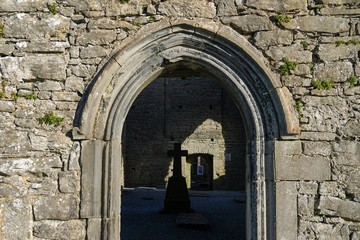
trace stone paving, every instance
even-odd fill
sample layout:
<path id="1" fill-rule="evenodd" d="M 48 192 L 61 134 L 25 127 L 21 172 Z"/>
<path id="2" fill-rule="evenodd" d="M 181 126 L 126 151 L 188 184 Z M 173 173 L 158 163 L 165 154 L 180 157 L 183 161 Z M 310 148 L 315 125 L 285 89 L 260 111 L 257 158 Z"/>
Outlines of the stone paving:
<path id="1" fill-rule="evenodd" d="M 138 188 L 134 189 L 124 189 L 122 196 L 122 215 L 121 240 L 139 240 L 146 239 L 167 240 L 171 239 L 176 240 L 189 240 L 193 239 L 200 240 L 245 239 L 245 202 L 239 202 L 238 200 L 244 198 L 245 193 L 229 191 L 190 191 L 191 206 L 196 212 L 201 214 L 208 219 L 210 225 L 208 229 L 185 228 L 177 226 L 176 222 L 177 214 L 159 214 L 159 210 L 163 207 L 163 202 L 165 195 L 165 189 L 147 188 Z"/>

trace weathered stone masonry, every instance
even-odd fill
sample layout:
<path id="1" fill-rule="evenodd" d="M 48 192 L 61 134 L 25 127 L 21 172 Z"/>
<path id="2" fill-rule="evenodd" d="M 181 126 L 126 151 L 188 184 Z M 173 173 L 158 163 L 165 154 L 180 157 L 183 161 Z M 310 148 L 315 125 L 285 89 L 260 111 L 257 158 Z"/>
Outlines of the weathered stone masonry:
<path id="1" fill-rule="evenodd" d="M 212 40 L 221 50 L 234 43 L 249 64 L 239 65 L 240 74 L 252 93 L 266 88 L 270 103 L 277 97 L 282 100 L 284 116 L 262 115 L 267 129 L 271 119 L 286 119 L 286 123 L 277 120 L 279 131 L 272 134 L 268 130 L 263 155 L 251 148 L 257 141 L 250 142 L 248 155 L 264 156 L 266 179 L 258 174 L 259 179 L 248 179 L 249 185 L 254 186 L 248 194 L 248 199 L 273 199 L 263 208 L 251 205 L 248 212 L 248 229 L 255 225 L 250 219 L 257 219 L 257 230 L 247 230 L 248 238 L 259 236 L 269 239 L 342 239 L 356 240 L 360 238 L 360 142 L 359 84 L 360 68 L 360 9 L 358 0 L 259 0 L 208 0 L 169 0 L 165 1 L 135 0 L 126 1 L 104 0 L 63 0 L 56 1 L 34 0 L 3 0 L 0 5 L 0 239 L 98 239 L 116 234 L 119 219 L 118 202 L 119 194 L 110 187 L 107 199 L 101 199 L 101 188 L 89 188 L 89 179 L 109 179 L 102 187 L 112 186 L 113 175 L 107 176 L 109 165 L 117 166 L 121 173 L 121 163 L 96 161 L 96 167 L 86 159 L 113 159 L 102 156 L 116 155 L 112 151 L 119 143 L 115 138 L 101 137 L 97 127 L 81 133 L 91 119 L 81 119 L 80 113 L 92 111 L 93 115 L 100 116 L 112 101 L 112 93 L 117 91 L 123 83 L 115 79 L 127 79 L 131 70 L 126 62 L 137 49 L 143 50 L 141 44 L 148 35 L 154 39 L 165 34 L 162 30 L 178 36 L 194 62 L 194 55 L 186 46 L 199 50 L 198 59 L 216 62 L 207 55 L 217 56 L 219 62 L 228 62 L 230 68 L 223 71 L 230 74 L 235 68 L 226 60 L 234 56 L 212 54 L 215 50 L 208 45 Z M 162 52 L 161 57 L 176 61 L 174 52 L 170 53 L 164 40 L 155 52 Z M 291 111 L 295 112 L 301 131 L 280 131 L 291 125 Z M 100 93 L 103 100 L 90 111 L 88 104 Z M 113 80 L 101 91 L 100 81 Z M 248 162 L 249 169 L 258 169 L 254 162 Z M 202 43 L 197 41 L 197 35 L 205 36 Z M 251 116 L 250 107 L 241 110 Z M 102 117 L 98 117 L 97 126 L 102 124 Z M 103 169 L 100 177 L 95 169 Z M 267 224 L 273 219 L 277 224 Z M 117 72 L 114 68 L 128 71 Z M 263 192 L 266 196 L 256 195 Z M 39 119 L 45 120 L 41 125 Z M 106 121 L 114 121 L 109 117 Z"/>

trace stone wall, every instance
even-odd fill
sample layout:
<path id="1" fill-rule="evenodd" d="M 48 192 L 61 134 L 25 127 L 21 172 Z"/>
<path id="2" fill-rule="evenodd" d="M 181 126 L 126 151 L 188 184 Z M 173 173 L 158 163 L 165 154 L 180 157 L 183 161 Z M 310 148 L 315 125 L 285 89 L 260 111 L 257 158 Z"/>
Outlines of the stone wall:
<path id="1" fill-rule="evenodd" d="M 172 149 L 175 142 L 182 142 L 182 148 L 188 150 L 188 154 L 209 154 L 213 156 L 214 189 L 232 190 L 245 189 L 246 136 L 242 119 L 238 108 L 224 89 L 211 78 L 203 76 L 195 76 L 177 77 L 162 77 L 157 79 L 144 89 L 142 93 L 138 96 L 131 109 L 126 120 L 126 138 L 123 142 L 125 146 L 124 169 L 125 187 L 152 186 L 164 187 L 172 173 L 172 161 L 167 155 L 167 150 Z M 231 161 L 225 161 L 225 154 L 231 154 Z M 185 165 L 182 174 L 188 176 L 190 172 L 185 172 Z"/>
<path id="2" fill-rule="evenodd" d="M 204 19 L 229 26 L 247 39 L 259 52 L 272 72 L 291 93 L 301 128 L 301 135 L 289 139 L 284 136 L 275 142 L 275 164 L 277 230 L 274 235 L 279 239 L 344 239 L 355 240 L 360 238 L 360 149 L 359 145 L 360 93 L 359 79 L 360 73 L 360 9 L 358 0 L 208 0 L 118 0 L 61 0 L 57 1 L 35 0 L 3 0 L 0 5 L 0 222 L 0 239 L 85 239 L 88 227 L 94 222 L 80 218 L 80 178 L 84 173 L 79 163 L 81 146 L 72 136 L 73 123 L 80 100 L 89 84 L 121 43 L 144 27 L 160 20 L 173 17 L 186 18 L 195 23 Z"/>

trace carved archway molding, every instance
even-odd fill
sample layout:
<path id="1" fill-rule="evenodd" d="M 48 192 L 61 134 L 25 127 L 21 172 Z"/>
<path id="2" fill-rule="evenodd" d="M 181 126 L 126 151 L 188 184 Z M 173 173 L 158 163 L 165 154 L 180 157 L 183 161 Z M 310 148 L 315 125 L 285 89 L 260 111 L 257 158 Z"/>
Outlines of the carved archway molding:
<path id="1" fill-rule="evenodd" d="M 88 239 L 120 239 L 120 223 L 122 164 L 121 137 L 123 126 L 128 112 L 135 99 L 146 86 L 160 75 L 178 68 L 190 68 L 207 73 L 217 79 L 232 96 L 243 116 L 248 140 L 247 155 L 247 239 L 273 239 L 275 231 L 275 202 L 273 164 L 273 141 L 278 138 L 299 133 L 298 121 L 292 106 L 292 99 L 286 88 L 282 87 L 279 80 L 275 78 L 266 65 L 266 61 L 256 49 L 243 37 L 227 26 L 207 20 L 165 19 L 157 23 L 147 25 L 119 45 L 87 89 L 79 106 L 74 126 L 73 139 L 81 142 L 82 152 L 80 161 L 82 174 L 81 183 L 81 218 L 88 219 Z"/>

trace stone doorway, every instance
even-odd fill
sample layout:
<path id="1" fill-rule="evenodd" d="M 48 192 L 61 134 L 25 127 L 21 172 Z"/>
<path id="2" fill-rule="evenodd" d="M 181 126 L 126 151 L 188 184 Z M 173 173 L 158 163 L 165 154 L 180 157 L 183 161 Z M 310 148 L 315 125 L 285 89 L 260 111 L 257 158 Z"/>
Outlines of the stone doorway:
<path id="1" fill-rule="evenodd" d="M 213 155 L 205 154 L 194 154 L 187 157 L 186 164 L 186 171 L 185 169 L 187 184 L 188 188 L 192 190 L 209 191 L 213 190 L 213 180 L 214 176 L 213 171 L 214 173 L 213 166 Z"/>
<path id="2" fill-rule="evenodd" d="M 89 86 L 79 106 L 72 139 L 81 142 L 81 189 L 80 216 L 87 220 L 87 234 L 89 239 L 120 239 L 121 203 L 121 183 L 123 183 L 123 162 L 121 137 L 126 117 L 135 99 L 146 86 L 164 72 L 185 67 L 198 71 L 204 71 L 216 77 L 236 102 L 244 119 L 247 139 L 246 164 L 246 239 L 274 239 L 277 233 L 275 226 L 281 227 L 286 225 L 286 218 L 277 218 L 277 209 L 275 204 L 274 151 L 275 139 L 299 133 L 298 123 L 291 99 L 278 80 L 274 77 L 258 53 L 244 38 L 222 24 L 204 20 L 196 23 L 185 19 L 164 19 L 164 20 L 145 28 L 122 43 L 108 62 Z"/>

